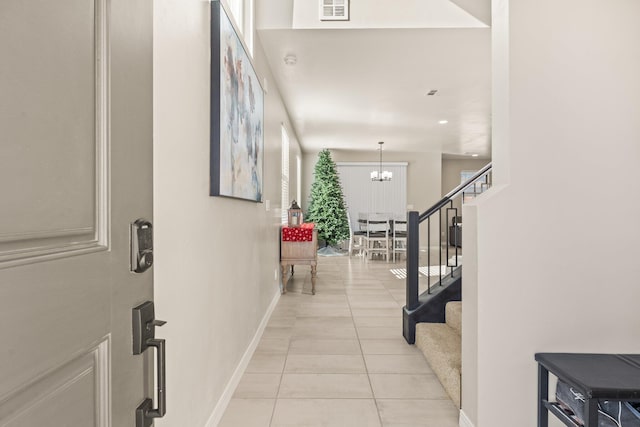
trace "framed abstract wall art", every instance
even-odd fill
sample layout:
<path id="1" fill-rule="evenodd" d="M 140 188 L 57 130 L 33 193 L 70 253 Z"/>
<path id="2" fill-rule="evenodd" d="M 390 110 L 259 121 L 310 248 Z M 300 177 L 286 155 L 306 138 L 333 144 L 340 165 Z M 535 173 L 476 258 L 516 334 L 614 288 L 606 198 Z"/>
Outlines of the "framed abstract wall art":
<path id="1" fill-rule="evenodd" d="M 264 93 L 248 53 L 226 12 L 219 1 L 211 1 L 211 76 L 210 195 L 237 198 L 261 203 L 263 194 L 264 124 Z"/>

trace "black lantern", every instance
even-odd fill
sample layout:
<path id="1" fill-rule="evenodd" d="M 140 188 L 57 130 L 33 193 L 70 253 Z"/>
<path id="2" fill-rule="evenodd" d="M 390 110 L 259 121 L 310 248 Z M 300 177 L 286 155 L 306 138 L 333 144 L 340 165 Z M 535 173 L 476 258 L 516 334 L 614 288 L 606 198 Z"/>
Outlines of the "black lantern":
<path id="1" fill-rule="evenodd" d="M 297 204 L 296 200 L 293 200 L 291 205 L 288 211 L 288 227 L 300 227 L 303 222 L 303 213 L 301 208 Z"/>

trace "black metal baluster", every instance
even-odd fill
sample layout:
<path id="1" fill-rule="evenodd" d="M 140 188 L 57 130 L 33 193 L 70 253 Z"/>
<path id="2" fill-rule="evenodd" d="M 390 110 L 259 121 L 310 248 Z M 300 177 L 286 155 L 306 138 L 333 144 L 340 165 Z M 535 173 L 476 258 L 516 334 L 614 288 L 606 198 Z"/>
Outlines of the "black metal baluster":
<path id="1" fill-rule="evenodd" d="M 418 295 L 419 293 L 419 278 L 418 274 L 419 270 L 419 213 L 416 211 L 409 211 L 407 218 L 407 264 L 406 291 L 406 305 L 403 310 L 403 335 L 408 343 L 413 344 L 415 340 L 416 319 L 412 317 L 412 311 L 418 307 L 419 303 Z"/>
<path id="2" fill-rule="evenodd" d="M 431 267 L 430 256 L 430 232 L 431 228 L 430 223 L 431 217 L 427 217 L 427 230 L 428 234 L 427 245 L 427 290 L 428 294 L 431 294 L 431 285 L 430 287 L 431 282 L 430 267 Z"/>
<path id="3" fill-rule="evenodd" d="M 442 267 L 441 269 L 442 263 L 442 208 L 438 209 L 439 219 L 439 263 L 438 267 L 439 271 L 439 285 L 442 286 Z"/>
<path id="4" fill-rule="evenodd" d="M 455 267 L 459 266 L 458 258 L 459 250 L 458 243 L 461 239 L 458 234 L 459 229 L 458 226 L 457 217 L 458 219 L 458 213 L 456 208 L 456 211 L 454 223 L 454 235 L 455 257 Z M 452 270 L 452 276 L 453 274 L 453 268 Z"/>
<path id="5" fill-rule="evenodd" d="M 418 275 L 419 253 L 419 229 L 418 212 L 414 211 L 408 212 L 407 231 L 407 267 L 406 290 L 406 304 L 409 310 L 415 309 L 418 305 L 418 296 L 419 292 L 418 285 L 419 279 Z"/>

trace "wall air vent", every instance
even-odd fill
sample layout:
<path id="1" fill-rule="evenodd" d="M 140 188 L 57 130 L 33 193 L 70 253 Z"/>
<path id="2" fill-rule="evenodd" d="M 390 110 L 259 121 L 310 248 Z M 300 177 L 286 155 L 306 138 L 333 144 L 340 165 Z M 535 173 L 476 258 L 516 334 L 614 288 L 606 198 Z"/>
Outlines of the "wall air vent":
<path id="1" fill-rule="evenodd" d="M 324 21 L 349 20 L 349 0 L 320 0 L 320 19 Z"/>

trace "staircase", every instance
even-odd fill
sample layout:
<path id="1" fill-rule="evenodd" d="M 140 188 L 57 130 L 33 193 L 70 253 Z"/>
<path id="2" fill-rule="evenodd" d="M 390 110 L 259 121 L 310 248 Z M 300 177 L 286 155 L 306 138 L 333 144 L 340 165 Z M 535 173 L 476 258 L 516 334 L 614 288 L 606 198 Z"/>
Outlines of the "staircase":
<path id="1" fill-rule="evenodd" d="M 445 323 L 417 323 L 416 330 L 415 345 L 422 351 L 429 364 L 453 402 L 459 407 L 461 402 L 461 335 L 462 321 L 461 323 L 462 302 L 447 302 L 445 309 Z"/>
<path id="2" fill-rule="evenodd" d="M 461 265 L 462 259 L 458 246 L 452 248 L 449 243 L 461 240 L 457 234 L 460 228 L 458 224 L 459 210 L 454 204 L 454 199 L 459 198 L 465 199 L 467 195 L 480 193 L 491 187 L 491 163 L 489 163 L 464 183 L 455 188 L 425 212 L 409 211 L 407 217 L 407 266 L 406 289 L 406 304 L 403 310 L 403 335 L 409 344 L 415 344 L 416 325 L 421 322 L 445 322 L 445 304 L 450 301 L 461 301 L 462 272 Z M 426 221 L 426 247 L 433 243 L 431 238 L 432 220 L 437 222 L 439 229 L 438 253 L 432 257 L 431 249 L 426 251 L 426 259 L 420 258 L 420 224 Z M 419 290 L 419 269 L 430 271 L 434 264 L 440 273 L 434 284 L 430 276 L 426 281 L 427 290 L 420 295 Z M 419 265 L 426 262 L 426 266 Z"/>
<path id="3" fill-rule="evenodd" d="M 414 344 L 421 349 L 432 369 L 455 404 L 460 408 L 461 402 L 461 390 L 462 268 L 462 256 L 459 251 L 462 229 L 459 212 L 453 201 L 459 197 L 463 200 L 483 192 L 491 186 L 491 164 L 489 163 L 468 180 L 447 194 L 437 203 L 422 214 L 411 210 L 407 216 L 407 259 L 406 304 L 403 310 L 403 335 L 409 344 Z M 426 222 L 426 236 L 427 246 L 431 245 L 431 220 L 437 221 L 439 233 L 438 253 L 431 254 L 432 250 L 426 250 L 426 256 L 420 257 L 420 224 Z M 420 280 L 419 271 L 432 271 L 432 258 L 440 275 L 435 278 L 427 277 L 425 282 L 427 290 L 420 295 L 419 288 Z"/>

